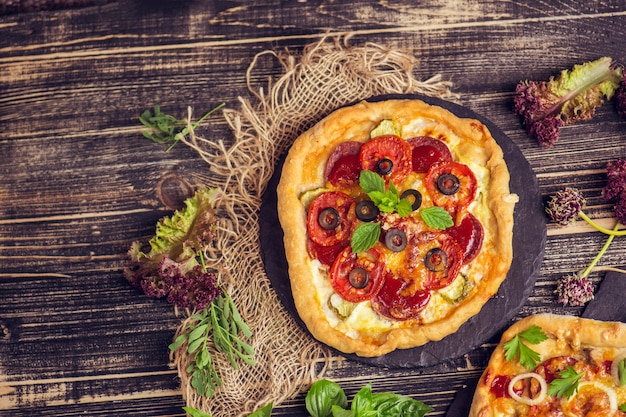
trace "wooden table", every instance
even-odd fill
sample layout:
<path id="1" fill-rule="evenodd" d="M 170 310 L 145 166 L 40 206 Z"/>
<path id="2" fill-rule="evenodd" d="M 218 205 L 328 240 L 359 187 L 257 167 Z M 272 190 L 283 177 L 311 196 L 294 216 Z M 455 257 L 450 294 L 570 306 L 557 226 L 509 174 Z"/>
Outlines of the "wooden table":
<path id="1" fill-rule="evenodd" d="M 405 1 L 218 1 L 99 2 L 96 6 L 0 15 L 0 416 L 70 416 L 75 415 L 180 416 L 184 405 L 175 372 L 169 367 L 167 347 L 179 322 L 168 303 L 141 296 L 122 276 L 130 242 L 152 235 L 156 220 L 172 211 L 155 192 L 160 181 L 171 174 L 197 185 L 208 175 L 205 162 L 191 149 L 179 145 L 170 153 L 142 138 L 136 116 L 155 103 L 174 113 L 183 114 L 188 105 L 207 110 L 222 101 L 236 107 L 238 96 L 246 96 L 245 72 L 256 52 L 281 48 L 299 49 L 327 34 L 353 33 L 352 43 L 374 42 L 391 47 L 412 49 L 420 61 L 420 78 L 440 73 L 451 82 L 463 105 L 491 119 L 518 145 L 538 177 L 541 192 L 545 197 L 566 186 L 579 187 L 588 199 L 588 213 L 608 227 L 614 224 L 612 209 L 599 194 L 606 181 L 605 168 L 607 161 L 626 156 L 626 119 L 619 117 L 611 103 L 601 107 L 593 121 L 566 127 L 556 149 L 540 148 L 525 132 L 511 109 L 515 84 L 522 79 L 546 79 L 561 69 L 606 55 L 626 64 L 626 6 L 622 0 L 597 2 L 527 1 L 519 2 Z M 350 395 L 370 381 L 374 388 L 412 395 L 435 408 L 431 415 L 443 415 L 461 386 L 481 373 L 497 338 L 464 356 L 431 367 L 415 369 L 385 369 L 347 360 L 327 376 L 341 382 Z M 580 223 L 565 229 L 549 226 L 544 260 L 535 288 L 516 318 L 543 311 L 578 314 L 582 309 L 559 306 L 553 293 L 558 277 L 584 268 L 602 246 L 604 237 Z M 626 239 L 616 239 L 600 264 L 614 267 L 626 264 Z M 275 409 L 275 415 L 305 415 L 302 394 Z M 217 136 L 231 134 L 224 121 L 211 126 Z M 265 68 L 267 75 L 277 75 L 279 66 Z M 600 282 L 604 273 L 593 273 L 593 281 Z"/>

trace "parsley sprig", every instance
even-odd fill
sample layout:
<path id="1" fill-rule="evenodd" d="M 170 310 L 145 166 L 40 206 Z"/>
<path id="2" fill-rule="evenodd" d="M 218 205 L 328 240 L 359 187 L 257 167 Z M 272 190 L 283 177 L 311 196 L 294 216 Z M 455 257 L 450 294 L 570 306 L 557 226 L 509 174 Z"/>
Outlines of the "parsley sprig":
<path id="1" fill-rule="evenodd" d="M 412 204 L 407 198 L 401 198 L 396 186 L 390 181 L 387 188 L 384 179 L 373 171 L 364 170 L 360 172 L 359 181 L 360 186 L 381 212 L 390 213 L 397 212 L 400 217 L 405 217 L 411 213 L 412 209 Z M 377 222 L 359 224 L 354 232 L 351 239 L 351 245 L 353 253 L 358 253 L 366 251 L 372 247 L 379 239 L 381 232 L 381 225 Z M 452 226 L 454 223 L 450 214 L 444 208 L 433 206 L 421 210 L 420 214 L 425 223 L 429 226 L 433 228 L 442 230 Z"/>
<path id="2" fill-rule="evenodd" d="M 157 143 L 165 143 L 174 142 L 165 150 L 168 151 L 185 136 L 189 133 L 188 125 L 186 120 L 180 119 L 168 114 L 162 112 L 159 105 L 154 105 L 154 115 L 148 108 L 140 115 L 139 120 L 149 130 L 144 130 L 142 133 L 145 137 Z M 225 106 L 225 102 L 212 109 L 195 122 L 190 125 L 194 129 L 209 116 L 219 109 Z"/>
<path id="3" fill-rule="evenodd" d="M 539 353 L 530 348 L 525 342 L 535 345 L 540 343 L 548 338 L 548 337 L 538 325 L 533 325 L 522 332 L 517 334 L 510 340 L 504 344 L 505 358 L 508 361 L 518 358 L 521 365 L 529 369 L 534 369 L 540 360 L 540 356 Z"/>
<path id="4" fill-rule="evenodd" d="M 554 379 L 550 384 L 548 390 L 548 394 L 551 395 L 558 397 L 556 398 L 565 397 L 569 398 L 578 390 L 579 382 L 583 375 L 582 373 L 577 373 L 575 369 L 572 366 L 568 365 L 565 370 L 559 372 L 559 378 Z"/>

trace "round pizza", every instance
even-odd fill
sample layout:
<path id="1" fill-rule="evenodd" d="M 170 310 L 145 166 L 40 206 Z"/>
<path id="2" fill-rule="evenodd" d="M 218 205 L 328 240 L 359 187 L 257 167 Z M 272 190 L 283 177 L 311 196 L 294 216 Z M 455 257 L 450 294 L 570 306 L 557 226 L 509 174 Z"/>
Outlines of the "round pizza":
<path id="1" fill-rule="evenodd" d="M 511 326 L 503 335 L 477 385 L 469 417 L 626 417 L 626 324 L 619 322 L 608 322 L 551 314 L 539 314 L 522 319 Z"/>
<path id="2" fill-rule="evenodd" d="M 512 260 L 513 214 L 517 196 L 509 191 L 509 174 L 501 149 L 484 124 L 474 119 L 460 118 L 442 107 L 407 99 L 360 103 L 336 110 L 296 139 L 286 156 L 277 190 L 279 220 L 284 233 L 284 244 L 292 293 L 299 316 L 316 339 L 343 352 L 368 357 L 379 356 L 397 349 L 417 347 L 452 334 L 493 296 L 506 276 Z"/>

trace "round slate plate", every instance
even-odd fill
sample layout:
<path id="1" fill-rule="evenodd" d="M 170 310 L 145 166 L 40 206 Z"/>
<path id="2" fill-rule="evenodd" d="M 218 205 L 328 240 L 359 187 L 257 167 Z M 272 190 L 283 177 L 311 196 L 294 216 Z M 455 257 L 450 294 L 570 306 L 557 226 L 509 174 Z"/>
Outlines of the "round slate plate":
<path id="1" fill-rule="evenodd" d="M 419 99 L 432 105 L 443 107 L 460 117 L 477 119 L 486 125 L 497 142 L 501 147 L 511 175 L 510 190 L 521 198 L 514 211 L 513 261 L 507 277 L 500 287 L 498 293 L 488 301 L 479 313 L 461 326 L 458 331 L 439 341 L 410 349 L 396 350 L 388 354 L 373 358 L 365 358 L 350 354 L 338 353 L 348 358 L 372 365 L 399 368 L 423 367 L 461 356 L 479 346 L 508 326 L 509 322 L 525 302 L 535 283 L 543 258 L 546 239 L 546 219 L 536 177 L 527 161 L 516 145 L 496 126 L 485 118 L 464 107 L 444 100 L 414 95 L 378 96 L 367 101 L 377 101 L 398 98 Z M 273 287 L 290 314 L 306 329 L 296 310 L 292 296 L 283 244 L 283 235 L 278 218 L 276 188 L 280 179 L 283 160 L 281 159 L 264 195 L 260 212 L 260 231 L 261 249 L 266 271 Z"/>

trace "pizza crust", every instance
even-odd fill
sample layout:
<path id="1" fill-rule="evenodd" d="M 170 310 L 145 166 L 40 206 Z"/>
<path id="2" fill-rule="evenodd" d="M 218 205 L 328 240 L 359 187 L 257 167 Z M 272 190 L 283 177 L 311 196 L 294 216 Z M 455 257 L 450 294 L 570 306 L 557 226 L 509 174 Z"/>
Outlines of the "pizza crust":
<path id="1" fill-rule="evenodd" d="M 320 341 L 345 353 L 353 353 L 366 357 L 379 356 L 394 350 L 416 347 L 452 334 L 466 321 L 479 312 L 482 307 L 497 291 L 508 271 L 512 258 L 513 210 L 518 197 L 509 192 L 509 174 L 501 149 L 485 126 L 477 120 L 459 118 L 447 110 L 418 100 L 391 100 L 379 102 L 361 102 L 335 111 L 296 139 L 286 158 L 277 190 L 279 219 L 284 233 L 284 243 L 294 301 L 298 313 L 312 335 Z M 431 124 L 432 136 L 441 134 L 440 128 L 462 139 L 455 147 L 480 165 L 486 167 L 489 176 L 484 205 L 493 213 L 482 221 L 491 238 L 484 251 L 491 254 L 483 259 L 487 264 L 484 269 L 484 276 L 475 290 L 445 318 L 428 324 L 412 323 L 382 331 L 349 336 L 338 330 L 329 323 L 313 279 L 314 265 L 307 252 L 306 209 L 299 199 L 304 192 L 325 186 L 324 170 L 327 159 L 338 144 L 350 140 L 364 142 L 368 140 L 370 131 L 385 119 L 392 119 L 409 134 L 414 130 L 422 129 L 424 121 Z"/>
<path id="2" fill-rule="evenodd" d="M 544 359 L 562 355 L 571 356 L 580 352 L 584 349 L 600 348 L 605 349 L 626 349 L 626 324 L 619 322 L 610 322 L 581 318 L 567 315 L 547 314 L 548 313 L 529 316 L 516 322 L 504 332 L 499 343 L 494 350 L 488 364 L 487 368 L 480 379 L 474 395 L 469 417 L 483 417 L 492 416 L 491 405 L 493 401 L 489 387 L 482 382 L 487 372 L 498 374 L 498 370 L 509 370 L 516 365 L 506 361 L 503 345 L 519 333 L 534 325 L 538 325 L 550 338 L 538 345 L 533 345 L 532 349 L 538 352 Z M 528 372 L 528 370 L 517 369 L 516 373 Z"/>

